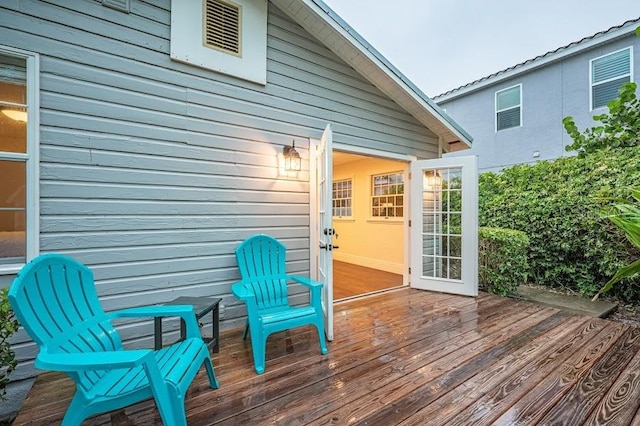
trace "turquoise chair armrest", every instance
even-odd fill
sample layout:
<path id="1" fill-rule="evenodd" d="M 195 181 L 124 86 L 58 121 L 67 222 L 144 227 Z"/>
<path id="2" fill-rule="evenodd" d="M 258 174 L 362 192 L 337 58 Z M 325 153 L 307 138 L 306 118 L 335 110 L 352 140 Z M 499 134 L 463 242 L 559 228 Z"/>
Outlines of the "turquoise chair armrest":
<path id="1" fill-rule="evenodd" d="M 245 301 L 249 299 L 255 298 L 255 294 L 253 292 L 250 287 L 246 286 L 242 280 L 233 284 L 231 288 L 233 295 L 240 300 Z"/>
<path id="2" fill-rule="evenodd" d="M 288 276 L 288 279 L 303 285 L 309 289 L 311 295 L 310 298 L 310 303 L 318 309 L 321 309 L 321 304 L 323 283 L 317 281 L 306 277 L 298 276 Z"/>
<path id="3" fill-rule="evenodd" d="M 232 287 L 232 293 L 236 298 L 245 303 L 247 311 L 249 324 L 257 319 L 256 315 L 258 312 L 258 307 L 255 294 L 254 293 L 250 286 L 245 285 L 245 282 L 241 281 L 233 284 Z"/>
<path id="4" fill-rule="evenodd" d="M 202 338 L 195 315 L 194 307 L 190 305 L 159 305 L 157 306 L 145 306 L 114 311 L 108 314 L 109 319 L 121 318 L 140 317 L 167 317 L 176 316 L 182 318 L 184 321 L 187 333 L 186 338 Z"/>
<path id="5" fill-rule="evenodd" d="M 323 283 L 317 281 L 307 277 L 292 275 L 294 276 L 288 276 L 288 278 L 309 288 L 313 288 L 316 287 L 321 288 L 323 287 Z"/>
<path id="6" fill-rule="evenodd" d="M 35 362 L 35 366 L 41 369 L 45 369 L 57 371 L 71 371 L 86 370 L 128 368 L 138 366 L 146 361 L 154 359 L 153 351 L 148 349 L 141 350 L 113 351 L 82 353 L 73 354 L 65 353 L 57 353 L 53 354 L 44 352 L 39 353 Z"/>

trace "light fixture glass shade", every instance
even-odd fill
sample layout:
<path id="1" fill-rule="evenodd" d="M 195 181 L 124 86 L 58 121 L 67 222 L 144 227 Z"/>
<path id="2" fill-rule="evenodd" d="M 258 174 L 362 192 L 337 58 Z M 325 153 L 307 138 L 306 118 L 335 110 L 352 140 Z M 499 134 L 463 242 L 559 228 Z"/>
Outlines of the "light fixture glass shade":
<path id="1" fill-rule="evenodd" d="M 439 190 L 442 184 L 442 179 L 439 175 L 435 170 L 426 170 L 424 178 L 424 185 L 425 189 L 430 190 Z"/>
<path id="2" fill-rule="evenodd" d="M 301 158 L 299 154 L 295 149 L 295 140 L 292 146 L 286 146 L 283 148 L 283 152 L 285 163 L 285 171 L 301 171 Z"/>
<path id="3" fill-rule="evenodd" d="M 22 122 L 27 122 L 27 112 L 23 110 L 9 109 L 2 109 L 2 113 L 6 116 L 14 120 Z"/>

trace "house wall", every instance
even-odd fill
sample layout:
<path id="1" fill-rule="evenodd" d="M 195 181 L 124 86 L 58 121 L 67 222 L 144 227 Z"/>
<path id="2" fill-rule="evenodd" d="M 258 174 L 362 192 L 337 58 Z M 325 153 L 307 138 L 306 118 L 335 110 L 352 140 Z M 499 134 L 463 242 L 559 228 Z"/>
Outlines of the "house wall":
<path id="1" fill-rule="evenodd" d="M 327 122 L 333 123 L 335 142 L 427 158 L 437 157 L 437 137 L 280 11 L 269 3 L 267 50 L 267 84 L 263 86 L 170 60 L 170 1 L 131 1 L 131 14 L 101 6 L 101 2 L 36 1 L 0 2 L 0 44 L 40 53 L 40 251 L 69 254 L 93 269 L 101 302 L 106 310 L 165 302 L 181 295 L 199 296 L 212 295 L 222 298 L 221 323 L 223 330 L 242 325 L 245 307 L 230 295 L 230 285 L 239 278 L 233 250 L 246 237 L 256 233 L 268 233 L 280 239 L 288 247 L 287 259 L 289 272 L 309 275 L 309 138 L 319 138 Z M 15 379 L 34 375 L 31 362 L 38 350 L 21 330 L 13 341 L 20 364 Z M 146 321 L 126 324 L 121 330 L 126 344 L 132 347 L 152 345 L 152 322 Z M 294 141 L 304 160 L 303 169 L 295 176 L 282 175 L 280 168 L 282 147 Z M 299 293 L 294 301 L 304 302 L 307 293 Z M 0 281 L 5 286 L 12 277 L 4 275 Z M 176 330 L 177 321 L 166 328 Z"/>
<path id="2" fill-rule="evenodd" d="M 399 172 L 404 172 L 406 165 L 400 162 L 373 158 L 350 162 L 333 168 L 333 180 L 352 179 L 353 185 L 352 199 L 353 207 L 353 218 L 347 219 L 333 218 L 334 226 L 339 238 L 334 239 L 335 244 L 339 245 L 339 249 L 334 251 L 334 259 L 363 266 L 403 275 L 404 269 L 404 222 L 400 220 L 375 220 L 371 218 L 371 175 Z"/>
<path id="3" fill-rule="evenodd" d="M 573 154 L 565 151 L 565 146 L 573 143 L 563 127 L 562 118 L 572 116 L 580 130 L 594 126 L 593 115 L 607 112 L 606 107 L 590 111 L 590 60 L 626 47 L 633 46 L 633 81 L 640 82 L 640 38 L 633 33 L 618 40 L 597 46 L 545 66 L 447 101 L 436 101 L 448 114 L 468 131 L 474 138 L 472 150 L 445 155 L 478 155 L 479 171 L 498 170 L 510 165 L 552 159 Z M 522 126 L 495 132 L 495 92 L 522 83 Z"/>

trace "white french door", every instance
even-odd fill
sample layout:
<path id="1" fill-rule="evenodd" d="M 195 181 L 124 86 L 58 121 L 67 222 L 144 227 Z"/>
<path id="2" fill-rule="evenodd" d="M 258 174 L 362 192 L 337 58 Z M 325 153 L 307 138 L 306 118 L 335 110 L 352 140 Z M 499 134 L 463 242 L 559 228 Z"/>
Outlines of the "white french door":
<path id="1" fill-rule="evenodd" d="M 331 125 L 327 124 L 321 139 L 317 144 L 314 157 L 316 173 L 317 195 L 317 227 L 315 231 L 317 236 L 317 253 L 318 263 L 317 267 L 318 273 L 317 279 L 324 284 L 323 288 L 322 301 L 325 320 L 325 331 L 328 340 L 333 340 L 333 238 L 334 232 L 332 220 L 332 173 L 333 169 L 332 158 L 332 134 Z"/>
<path id="2" fill-rule="evenodd" d="M 411 273 L 411 287 L 427 290 L 474 296 L 478 295 L 478 195 L 477 158 L 473 156 L 414 161 L 411 166 L 411 203 L 410 207 L 411 227 L 411 255 L 410 259 Z"/>

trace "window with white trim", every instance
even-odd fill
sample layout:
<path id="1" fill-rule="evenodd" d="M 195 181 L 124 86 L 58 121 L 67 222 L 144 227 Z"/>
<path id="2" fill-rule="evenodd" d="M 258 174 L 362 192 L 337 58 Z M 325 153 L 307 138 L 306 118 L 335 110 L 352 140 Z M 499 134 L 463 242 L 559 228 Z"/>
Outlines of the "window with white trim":
<path id="1" fill-rule="evenodd" d="M 521 126 L 521 97 L 522 85 L 520 84 L 495 92 L 496 122 L 496 131 L 498 131 Z"/>
<path id="2" fill-rule="evenodd" d="M 13 273 L 38 253 L 38 186 L 37 179 L 38 143 L 37 118 L 38 96 L 37 91 L 38 59 L 37 55 L 0 46 L 0 174 L 2 181 L 0 188 L 0 273 Z"/>
<path id="3" fill-rule="evenodd" d="M 622 84 L 632 81 L 631 68 L 632 70 L 632 51 L 630 47 L 590 60 L 590 67 L 591 95 L 591 110 L 607 106 L 608 102 L 618 97 L 618 91 Z"/>
<path id="4" fill-rule="evenodd" d="M 404 212 L 404 177 L 402 172 L 396 172 L 396 173 L 373 175 L 371 187 L 372 191 L 371 200 L 371 215 L 373 219 L 403 218 Z"/>
<path id="5" fill-rule="evenodd" d="M 343 180 L 333 181 L 332 189 L 333 195 L 332 194 L 333 202 L 333 216 L 339 218 L 349 218 L 353 217 L 352 206 L 353 186 L 352 179 L 345 179 Z"/>

